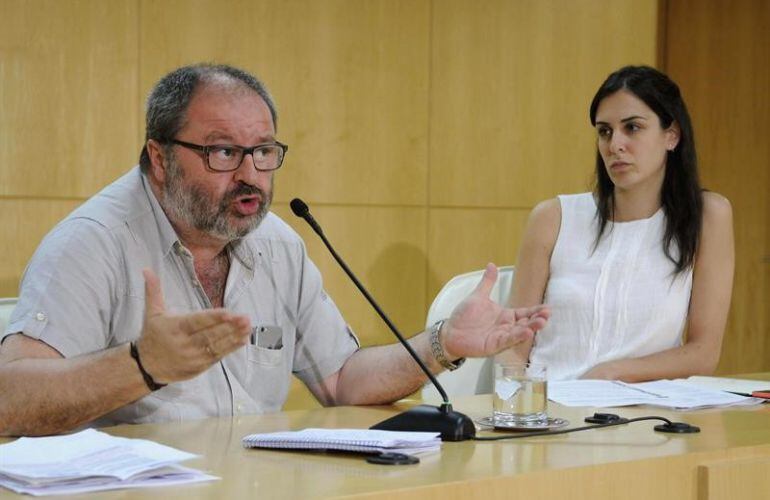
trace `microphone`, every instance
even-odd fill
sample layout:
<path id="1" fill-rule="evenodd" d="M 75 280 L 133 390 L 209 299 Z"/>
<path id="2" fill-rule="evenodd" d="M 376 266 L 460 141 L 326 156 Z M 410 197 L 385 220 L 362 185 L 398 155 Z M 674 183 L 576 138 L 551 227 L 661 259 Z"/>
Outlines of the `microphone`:
<path id="1" fill-rule="evenodd" d="M 358 289 L 364 296 L 440 393 L 444 403 L 440 406 L 422 405 L 416 406 L 406 411 L 372 426 L 371 429 L 385 430 L 439 432 L 443 441 L 461 441 L 475 437 L 475 426 L 469 417 L 459 412 L 454 411 L 447 395 L 442 386 L 384 312 L 334 249 L 324 234 L 320 226 L 310 213 L 309 208 L 305 202 L 298 198 L 294 198 L 290 203 L 291 210 L 296 216 L 305 220 L 321 239 L 333 257 Z"/>

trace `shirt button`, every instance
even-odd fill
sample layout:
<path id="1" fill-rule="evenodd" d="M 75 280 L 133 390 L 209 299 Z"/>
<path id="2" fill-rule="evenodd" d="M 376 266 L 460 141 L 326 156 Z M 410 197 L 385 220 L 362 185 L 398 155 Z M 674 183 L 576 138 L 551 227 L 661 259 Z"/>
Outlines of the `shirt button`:
<path id="1" fill-rule="evenodd" d="M 42 312 L 38 312 L 35 317 L 37 321 L 43 321 L 46 319 L 46 315 Z"/>
<path id="2" fill-rule="evenodd" d="M 236 408 L 239 413 L 241 413 L 243 410 L 243 405 L 241 404 L 237 404 Z"/>

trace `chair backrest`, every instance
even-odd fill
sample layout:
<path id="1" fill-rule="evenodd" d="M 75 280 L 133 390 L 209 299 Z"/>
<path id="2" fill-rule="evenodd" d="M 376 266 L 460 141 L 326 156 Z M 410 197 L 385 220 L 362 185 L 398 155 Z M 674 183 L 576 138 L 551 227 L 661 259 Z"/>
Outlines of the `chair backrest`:
<path id="1" fill-rule="evenodd" d="M 0 334 L 4 332 L 9 320 L 11 314 L 17 302 L 17 298 L 0 298 Z"/>
<path id="2" fill-rule="evenodd" d="M 492 388 L 492 358 L 476 358 L 467 360 L 462 367 L 452 372 L 443 372 L 437 377 L 449 396 L 457 396 L 490 393 Z M 441 319 L 448 317 L 456 306 L 473 291 L 481 279 L 484 269 L 459 275 L 454 277 L 440 290 L 429 309 L 426 322 L 426 328 Z M 515 266 L 503 266 L 498 268 L 498 279 L 490 294 L 491 299 L 502 305 L 506 304 L 509 298 L 515 272 Z M 426 399 L 434 399 L 439 396 L 438 391 L 429 383 L 422 389 L 422 396 Z"/>

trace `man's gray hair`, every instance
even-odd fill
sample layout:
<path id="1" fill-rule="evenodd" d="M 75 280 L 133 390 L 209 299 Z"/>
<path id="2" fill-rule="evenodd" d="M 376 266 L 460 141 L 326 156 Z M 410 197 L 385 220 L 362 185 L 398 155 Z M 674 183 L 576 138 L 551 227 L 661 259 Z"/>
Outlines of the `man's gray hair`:
<path id="1" fill-rule="evenodd" d="M 263 83 L 257 78 L 245 71 L 228 65 L 203 63 L 179 68 L 164 76 L 153 88 L 147 100 L 145 144 L 140 155 L 140 165 L 143 172 L 150 168 L 150 159 L 147 150 L 146 143 L 150 138 L 162 144 L 167 144 L 174 139 L 184 125 L 186 111 L 193 95 L 200 84 L 217 83 L 228 80 L 254 91 L 264 100 L 270 111 L 274 126 L 277 131 L 277 113 L 273 100 Z"/>

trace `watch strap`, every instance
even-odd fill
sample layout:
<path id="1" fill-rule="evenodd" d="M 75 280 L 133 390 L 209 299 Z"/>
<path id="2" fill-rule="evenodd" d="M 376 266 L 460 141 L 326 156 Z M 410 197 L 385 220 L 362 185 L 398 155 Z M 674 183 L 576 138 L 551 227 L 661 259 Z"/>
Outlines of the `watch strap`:
<path id="1" fill-rule="evenodd" d="M 441 366 L 451 371 L 455 370 L 461 366 L 465 362 L 465 358 L 458 359 L 453 362 L 448 359 L 440 339 L 441 330 L 446 320 L 439 320 L 430 327 L 430 337 L 431 351 L 434 357 Z"/>

